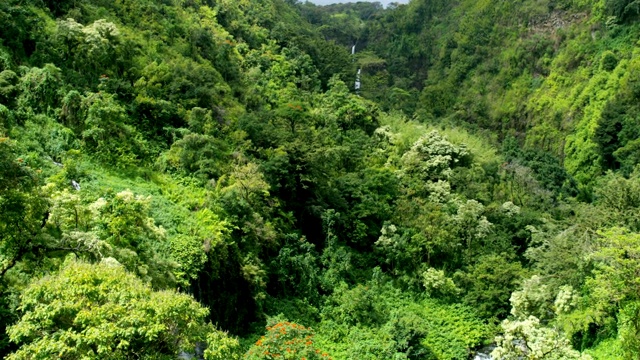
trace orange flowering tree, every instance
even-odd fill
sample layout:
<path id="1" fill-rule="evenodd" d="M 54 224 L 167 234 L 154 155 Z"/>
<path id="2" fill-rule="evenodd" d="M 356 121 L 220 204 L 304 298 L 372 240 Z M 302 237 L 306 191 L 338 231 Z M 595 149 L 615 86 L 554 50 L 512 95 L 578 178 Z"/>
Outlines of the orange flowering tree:
<path id="1" fill-rule="evenodd" d="M 258 340 L 245 355 L 245 360 L 273 360 L 277 359 L 282 360 L 330 360 L 331 358 L 320 350 L 314 347 L 314 333 L 312 329 L 295 323 L 285 321 L 281 321 L 266 327 L 267 333 Z"/>

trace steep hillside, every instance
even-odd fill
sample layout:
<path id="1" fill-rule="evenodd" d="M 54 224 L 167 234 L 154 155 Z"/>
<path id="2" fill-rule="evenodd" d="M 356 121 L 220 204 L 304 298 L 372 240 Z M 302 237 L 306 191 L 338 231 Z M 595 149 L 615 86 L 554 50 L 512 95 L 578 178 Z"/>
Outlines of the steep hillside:
<path id="1" fill-rule="evenodd" d="M 635 114 L 638 40 L 638 3 L 629 0 L 575 1 L 519 1 L 515 2 L 475 1 L 415 1 L 408 5 L 386 10 L 361 3 L 330 8 L 315 8 L 307 4 L 303 12 L 311 21 L 324 15 L 321 22 L 338 31 L 347 27 L 336 25 L 339 19 L 348 19 L 352 25 L 360 21 L 358 37 L 348 40 L 363 46 L 359 64 L 364 70 L 363 95 L 382 104 L 384 109 L 413 110 L 421 121 L 463 123 L 489 130 L 503 139 L 511 135 L 527 148 L 543 150 L 555 156 L 579 184 L 582 199 L 590 200 L 595 180 L 608 170 L 620 170 L 628 176 L 638 163 L 638 120 Z M 327 36 L 348 44 L 347 39 L 324 29 Z"/>
<path id="2" fill-rule="evenodd" d="M 7 0 L 0 2 L 0 356 L 10 359 L 56 358 L 85 359 L 197 357 L 207 359 L 466 359 L 490 345 L 495 358 L 566 359 L 618 359 L 638 357 L 640 216 L 640 181 L 636 79 L 637 5 L 635 1 L 416 1 L 383 9 L 379 4 L 359 3 L 323 7 L 282 0 L 68 0 Z M 362 90 L 352 89 L 358 69 L 362 70 Z"/>

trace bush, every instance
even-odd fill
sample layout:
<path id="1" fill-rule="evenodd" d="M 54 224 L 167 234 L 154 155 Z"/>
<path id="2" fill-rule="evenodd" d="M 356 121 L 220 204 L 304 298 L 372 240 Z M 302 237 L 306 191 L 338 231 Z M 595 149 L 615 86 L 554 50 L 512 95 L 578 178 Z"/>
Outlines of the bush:
<path id="1" fill-rule="evenodd" d="M 301 325 L 276 318 L 271 321 L 269 326 L 266 327 L 267 333 L 258 340 L 245 355 L 243 359 L 250 360 L 264 360 L 279 359 L 292 360 L 296 359 L 317 360 L 322 360 L 331 359 L 328 354 L 324 353 L 319 349 L 314 346 L 314 338 L 315 334 L 311 328 L 307 328 Z"/>
<path id="2" fill-rule="evenodd" d="M 601 61 L 601 68 L 606 71 L 611 71 L 615 69 L 618 63 L 618 60 L 615 54 L 611 51 L 605 51 L 602 56 Z"/>
<path id="3" fill-rule="evenodd" d="M 48 276 L 31 284 L 22 294 L 20 307 L 23 315 L 18 323 L 10 327 L 8 332 L 12 341 L 21 345 L 20 349 L 7 358 L 14 360 L 39 358 L 92 359 L 112 359 L 138 357 L 160 359 L 174 359 L 182 351 L 194 351 L 197 343 L 206 341 L 207 337 L 218 342 L 229 338 L 224 334 L 210 335 L 218 331 L 204 322 L 209 312 L 189 296 L 172 291 L 157 292 L 127 271 L 114 260 L 110 259 L 96 266 L 71 260 L 56 276 Z"/>

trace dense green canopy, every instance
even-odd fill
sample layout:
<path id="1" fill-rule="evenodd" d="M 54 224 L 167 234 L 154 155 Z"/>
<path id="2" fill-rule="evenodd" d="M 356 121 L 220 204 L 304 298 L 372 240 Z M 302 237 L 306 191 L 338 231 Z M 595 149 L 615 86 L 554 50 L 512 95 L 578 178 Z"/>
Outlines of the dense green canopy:
<path id="1" fill-rule="evenodd" d="M 418 0 L 388 6 L 367 2 L 319 6 L 295 0 L 5 0 L 0 2 L 0 357 L 11 359 L 170 358 L 194 356 L 209 359 L 465 359 L 491 344 L 496 359 L 631 359 L 640 357 L 640 262 L 640 85 L 640 2 L 627 0 L 458 1 Z"/>
<path id="2" fill-rule="evenodd" d="M 25 344 L 7 359 L 38 359 L 53 358 L 76 359 L 125 359 L 133 357 L 152 359 L 175 359 L 177 355 L 184 351 L 194 352 L 198 342 L 206 342 L 207 334 L 217 331 L 210 326 L 204 325 L 208 311 L 189 296 L 171 291 L 154 291 L 133 275 L 128 273 L 114 258 L 106 258 L 100 264 L 92 265 L 71 261 L 66 264 L 55 277 L 46 277 L 30 285 L 21 296 L 19 309 L 23 315 L 19 321 L 7 330 L 12 341 Z M 211 346 L 220 346 L 216 342 Z"/>

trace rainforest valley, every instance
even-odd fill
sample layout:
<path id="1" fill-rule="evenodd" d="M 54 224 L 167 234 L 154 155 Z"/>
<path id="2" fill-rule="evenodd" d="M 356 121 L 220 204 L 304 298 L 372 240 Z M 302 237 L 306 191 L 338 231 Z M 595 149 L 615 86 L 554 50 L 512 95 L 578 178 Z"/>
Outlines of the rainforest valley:
<path id="1" fill-rule="evenodd" d="M 640 0 L 412 0 L 406 5 L 362 2 L 324 6 L 293 0 L 0 0 L 0 358 L 12 359 L 358 359 L 473 359 L 478 352 L 496 359 L 640 359 Z"/>

